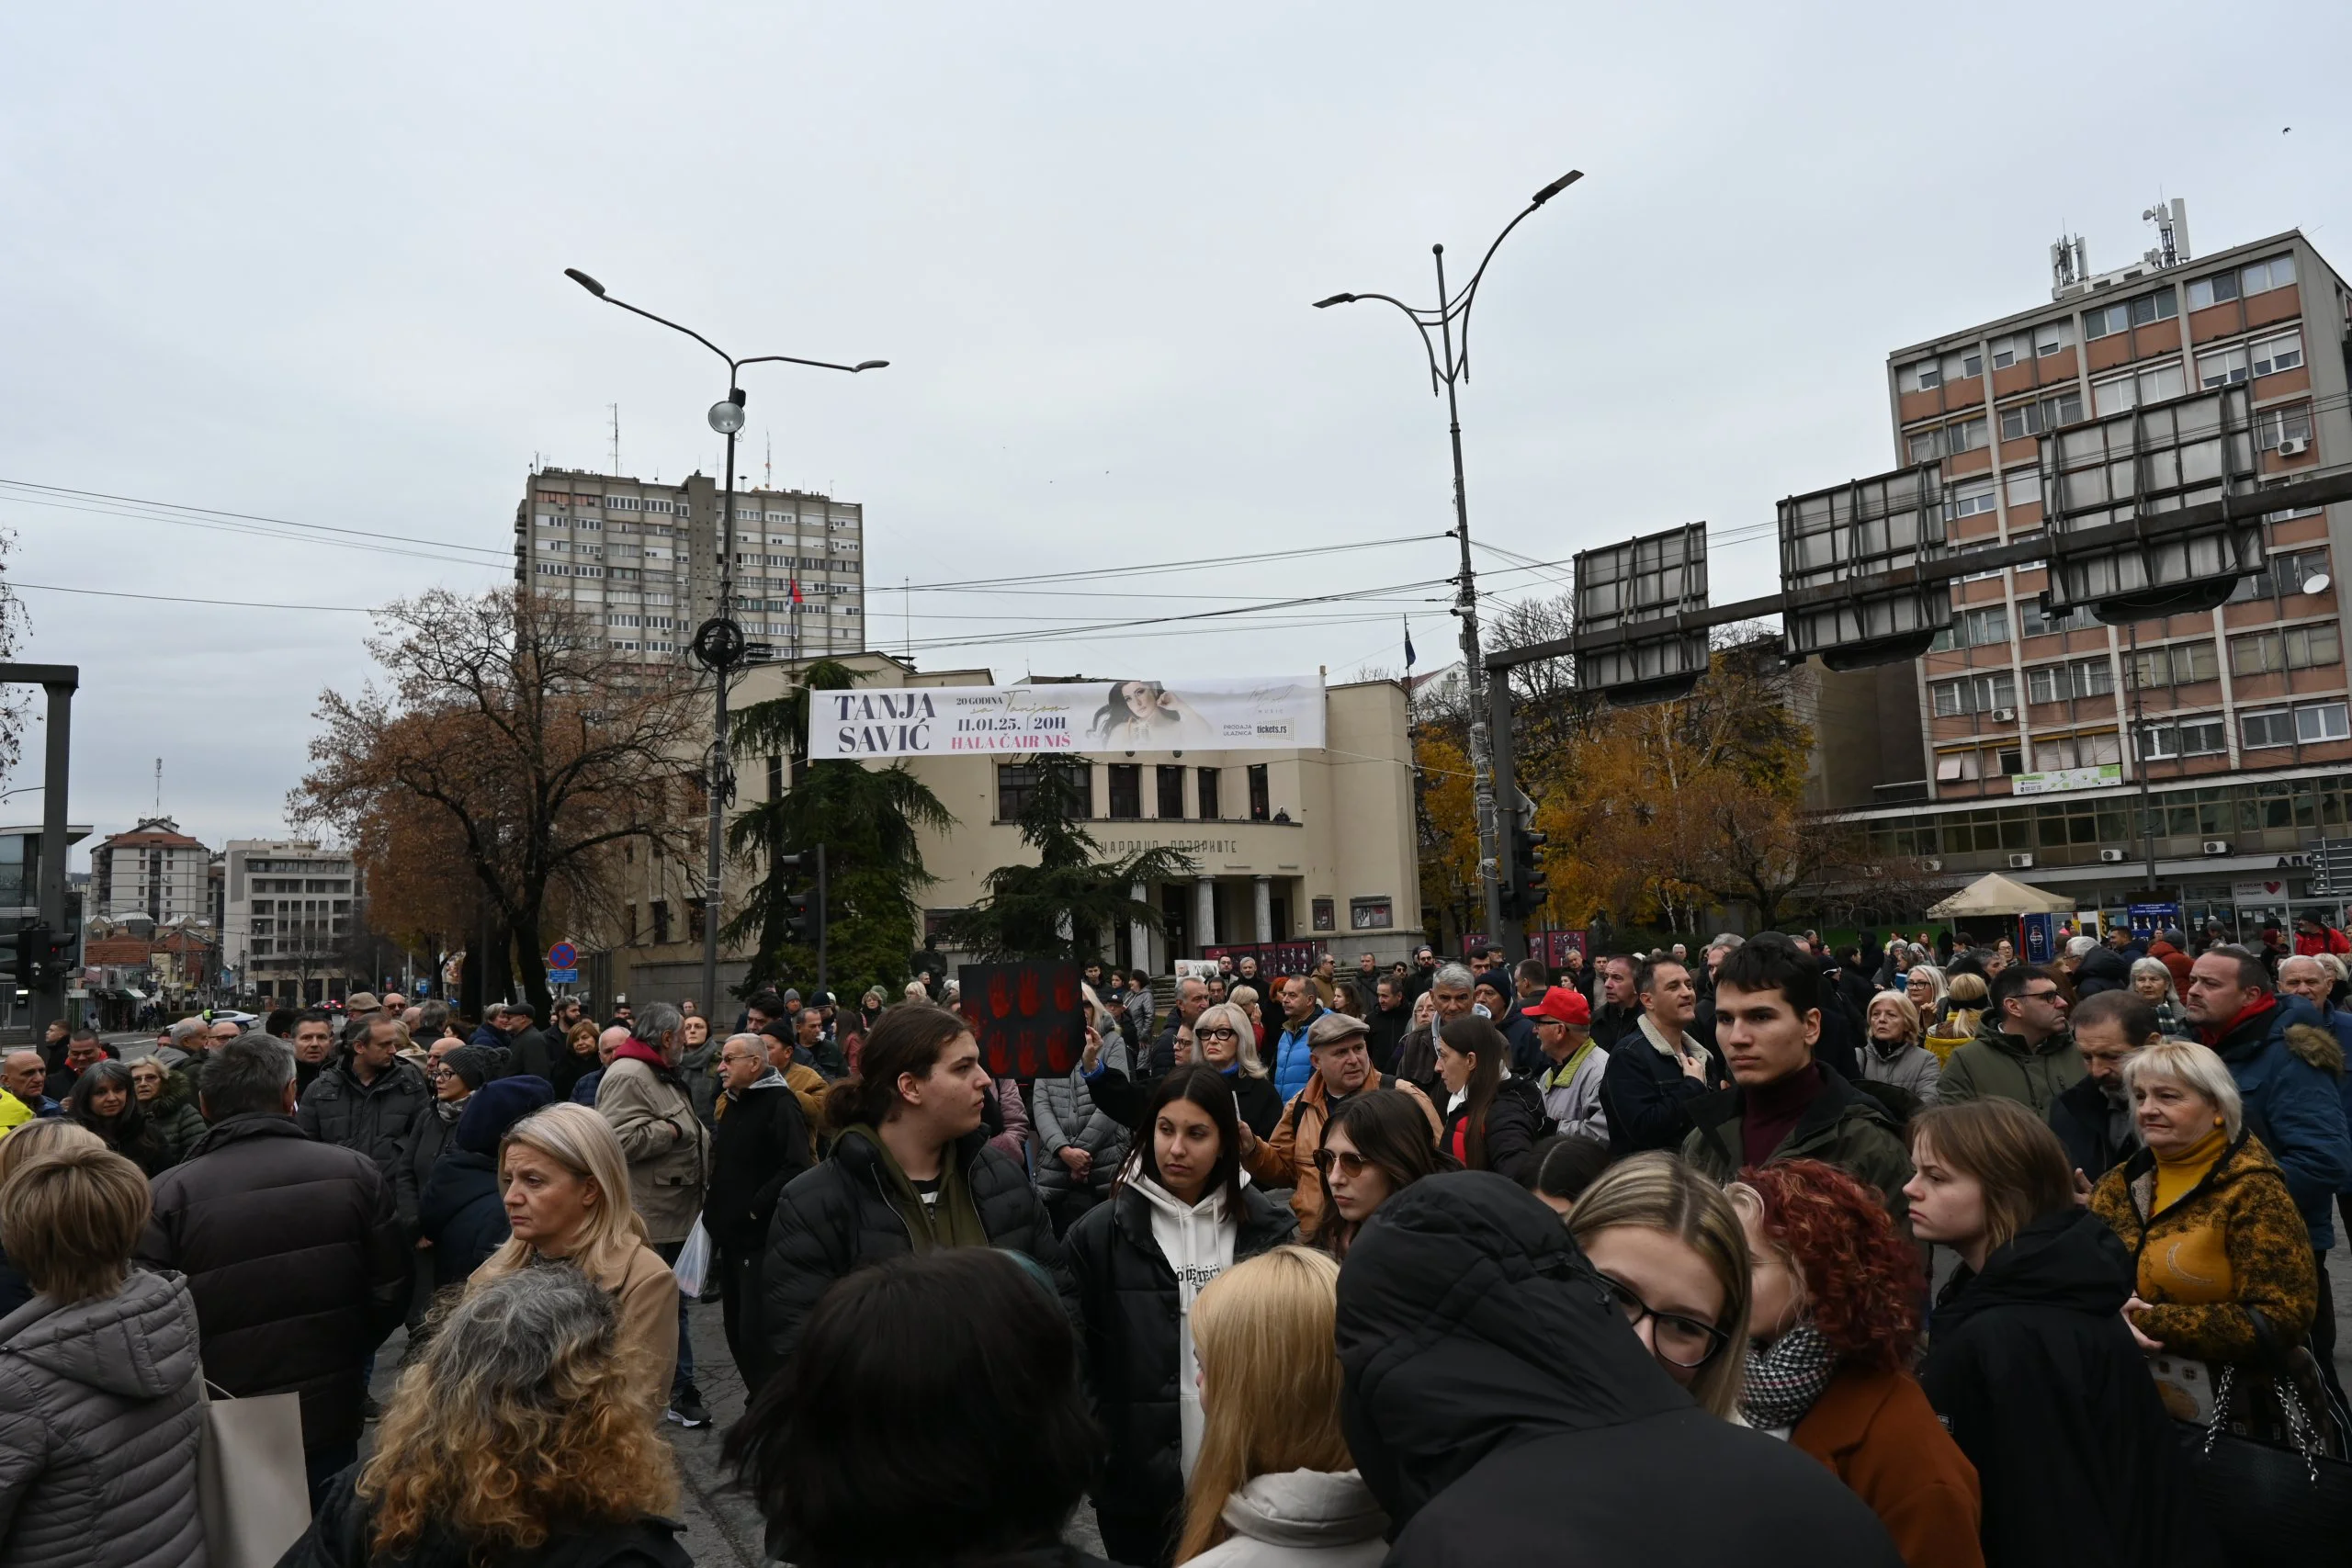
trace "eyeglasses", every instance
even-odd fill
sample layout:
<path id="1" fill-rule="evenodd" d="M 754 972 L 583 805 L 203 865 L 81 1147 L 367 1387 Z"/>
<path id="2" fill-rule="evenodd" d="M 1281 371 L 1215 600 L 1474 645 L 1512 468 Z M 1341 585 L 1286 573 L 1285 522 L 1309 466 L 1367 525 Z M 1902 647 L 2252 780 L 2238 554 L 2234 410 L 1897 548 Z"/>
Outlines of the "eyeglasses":
<path id="1" fill-rule="evenodd" d="M 2060 998 L 2061 992 L 2058 987 L 2052 987 L 2047 989 L 2024 991 L 2022 995 L 2025 999 L 2042 1001 L 2054 1001 Z"/>
<path id="2" fill-rule="evenodd" d="M 1657 1312 L 1648 1306 L 1628 1285 L 1596 1270 L 1595 1277 L 1623 1311 L 1629 1325 L 1637 1327 L 1645 1318 L 1654 1325 L 1652 1339 L 1657 1358 L 1686 1371 L 1703 1367 L 1729 1343 L 1729 1334 L 1715 1325 L 1680 1314 Z"/>
<path id="3" fill-rule="evenodd" d="M 1353 1179 L 1360 1176 L 1372 1163 L 1355 1150 L 1335 1151 L 1327 1146 L 1316 1149 L 1313 1158 L 1317 1172 L 1328 1177 L 1335 1167 L 1346 1178 Z"/>
<path id="4" fill-rule="evenodd" d="M 1238 1040 L 1238 1032 L 1233 1028 L 1222 1026 L 1213 1026 L 1195 1030 L 1195 1038 L 1202 1040 Z"/>

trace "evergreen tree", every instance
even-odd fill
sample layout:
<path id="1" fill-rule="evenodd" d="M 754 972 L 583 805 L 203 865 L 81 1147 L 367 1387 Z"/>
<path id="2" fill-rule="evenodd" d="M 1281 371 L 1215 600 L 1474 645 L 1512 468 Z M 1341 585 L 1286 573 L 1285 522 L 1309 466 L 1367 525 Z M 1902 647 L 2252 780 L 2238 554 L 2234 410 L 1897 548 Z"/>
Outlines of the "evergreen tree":
<path id="1" fill-rule="evenodd" d="M 1130 896 L 1135 885 L 1195 874 L 1193 859 L 1175 849 L 1153 846 L 1121 859 L 1102 859 L 1100 846 L 1081 824 L 1084 794 L 1078 770 L 1086 764 L 1057 759 L 1039 759 L 1035 790 L 1017 818 L 1023 842 L 1038 852 L 1038 863 L 1000 866 L 986 877 L 987 895 L 954 920 L 949 939 L 953 946 L 988 960 L 1094 957 L 1102 931 L 1132 921 L 1156 933 L 1165 928 L 1159 909 Z"/>

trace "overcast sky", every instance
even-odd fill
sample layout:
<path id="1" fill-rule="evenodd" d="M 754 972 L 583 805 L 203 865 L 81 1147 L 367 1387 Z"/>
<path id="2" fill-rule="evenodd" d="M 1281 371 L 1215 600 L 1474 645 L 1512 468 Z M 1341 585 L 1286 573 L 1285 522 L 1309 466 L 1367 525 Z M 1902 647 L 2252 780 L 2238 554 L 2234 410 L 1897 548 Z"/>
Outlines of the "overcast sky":
<path id="1" fill-rule="evenodd" d="M 1430 296 L 1431 241 L 1466 267 L 1533 189 L 1572 166 L 1588 177 L 1512 236 L 1482 290 L 1464 414 L 1474 536 L 1543 560 L 1688 519 L 1750 532 L 1714 556 L 1719 594 L 1768 590 L 1774 499 L 1894 466 L 1883 369 L 1890 348 L 2046 300 L 2048 242 L 2078 231 L 2103 271 L 2154 243 L 2141 209 L 2180 195 L 2200 251 L 2298 226 L 2352 267 L 2341 73 L 2352 9 L 2316 0 L 2267 6 L 2254 26 L 2210 5 L 2114 8 L 1520 5 L 479 6 L 17 6 L 0 27 L 0 478 L 420 539 L 371 553 L 0 500 L 29 630 L 17 657 L 82 665 L 71 816 L 109 833 L 151 810 L 161 756 L 164 809 L 206 840 L 281 830 L 320 690 L 367 679 L 365 607 L 430 586 L 494 585 L 532 457 L 605 468 L 617 401 L 624 471 L 667 479 L 719 463 L 702 417 L 723 378 L 694 344 L 594 302 L 560 276 L 569 265 L 745 354 L 891 359 L 877 376 L 752 368 L 744 472 L 827 491 L 866 506 L 870 628 L 892 646 L 905 636 L 895 585 L 1191 558 L 1198 568 L 1026 595 L 910 595 L 923 666 L 1160 676 L 1397 669 L 1407 609 L 1425 670 L 1453 657 L 1441 584 L 1321 611 L 1313 624 L 944 649 L 938 640 L 1244 602 L 1442 580 L 1453 570 L 1445 430 L 1408 326 L 1386 307 L 1306 308 L 1340 289 Z M 1417 535 L 1427 542 L 1250 566 L 1230 558 Z M 1483 552 L 1476 564 L 1505 598 L 1561 586 Z M 55 587 L 232 602 L 219 606 L 56 592 Z M 17 795 L 0 819 L 37 820 L 39 795 Z M 39 728 L 12 785 L 39 781 Z"/>

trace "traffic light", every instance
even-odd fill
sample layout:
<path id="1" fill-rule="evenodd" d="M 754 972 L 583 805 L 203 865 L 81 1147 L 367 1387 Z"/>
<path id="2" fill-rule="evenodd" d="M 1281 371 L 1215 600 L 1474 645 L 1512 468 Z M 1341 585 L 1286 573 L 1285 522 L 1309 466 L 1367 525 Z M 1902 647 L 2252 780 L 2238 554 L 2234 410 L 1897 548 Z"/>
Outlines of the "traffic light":
<path id="1" fill-rule="evenodd" d="M 37 948 L 34 956 L 41 985 L 52 985 L 67 976 L 72 967 L 74 943 L 72 934 L 36 928 Z"/>
<path id="2" fill-rule="evenodd" d="M 1507 888 L 1511 914 L 1524 919 L 1541 908 L 1549 891 L 1540 852 L 1549 835 L 1515 824 L 1510 835 L 1510 863 Z"/>
<path id="3" fill-rule="evenodd" d="M 814 871 L 814 886 L 803 882 L 798 887 L 785 894 L 784 932 L 788 940 L 798 945 L 822 947 L 825 932 L 825 870 L 822 846 L 809 852 L 775 857 L 777 870 L 787 873 Z"/>

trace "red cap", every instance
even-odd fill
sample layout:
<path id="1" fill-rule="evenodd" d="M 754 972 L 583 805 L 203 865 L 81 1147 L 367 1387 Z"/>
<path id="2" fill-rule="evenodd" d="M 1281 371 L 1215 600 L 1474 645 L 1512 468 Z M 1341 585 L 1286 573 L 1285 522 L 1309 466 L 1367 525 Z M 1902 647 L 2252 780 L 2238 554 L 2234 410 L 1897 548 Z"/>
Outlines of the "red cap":
<path id="1" fill-rule="evenodd" d="M 1532 1019 L 1548 1019 L 1573 1026 L 1589 1026 L 1591 1019 L 1589 1003 L 1583 994 L 1568 987 L 1551 987 L 1538 1003 L 1521 1007 L 1521 1015 Z"/>

